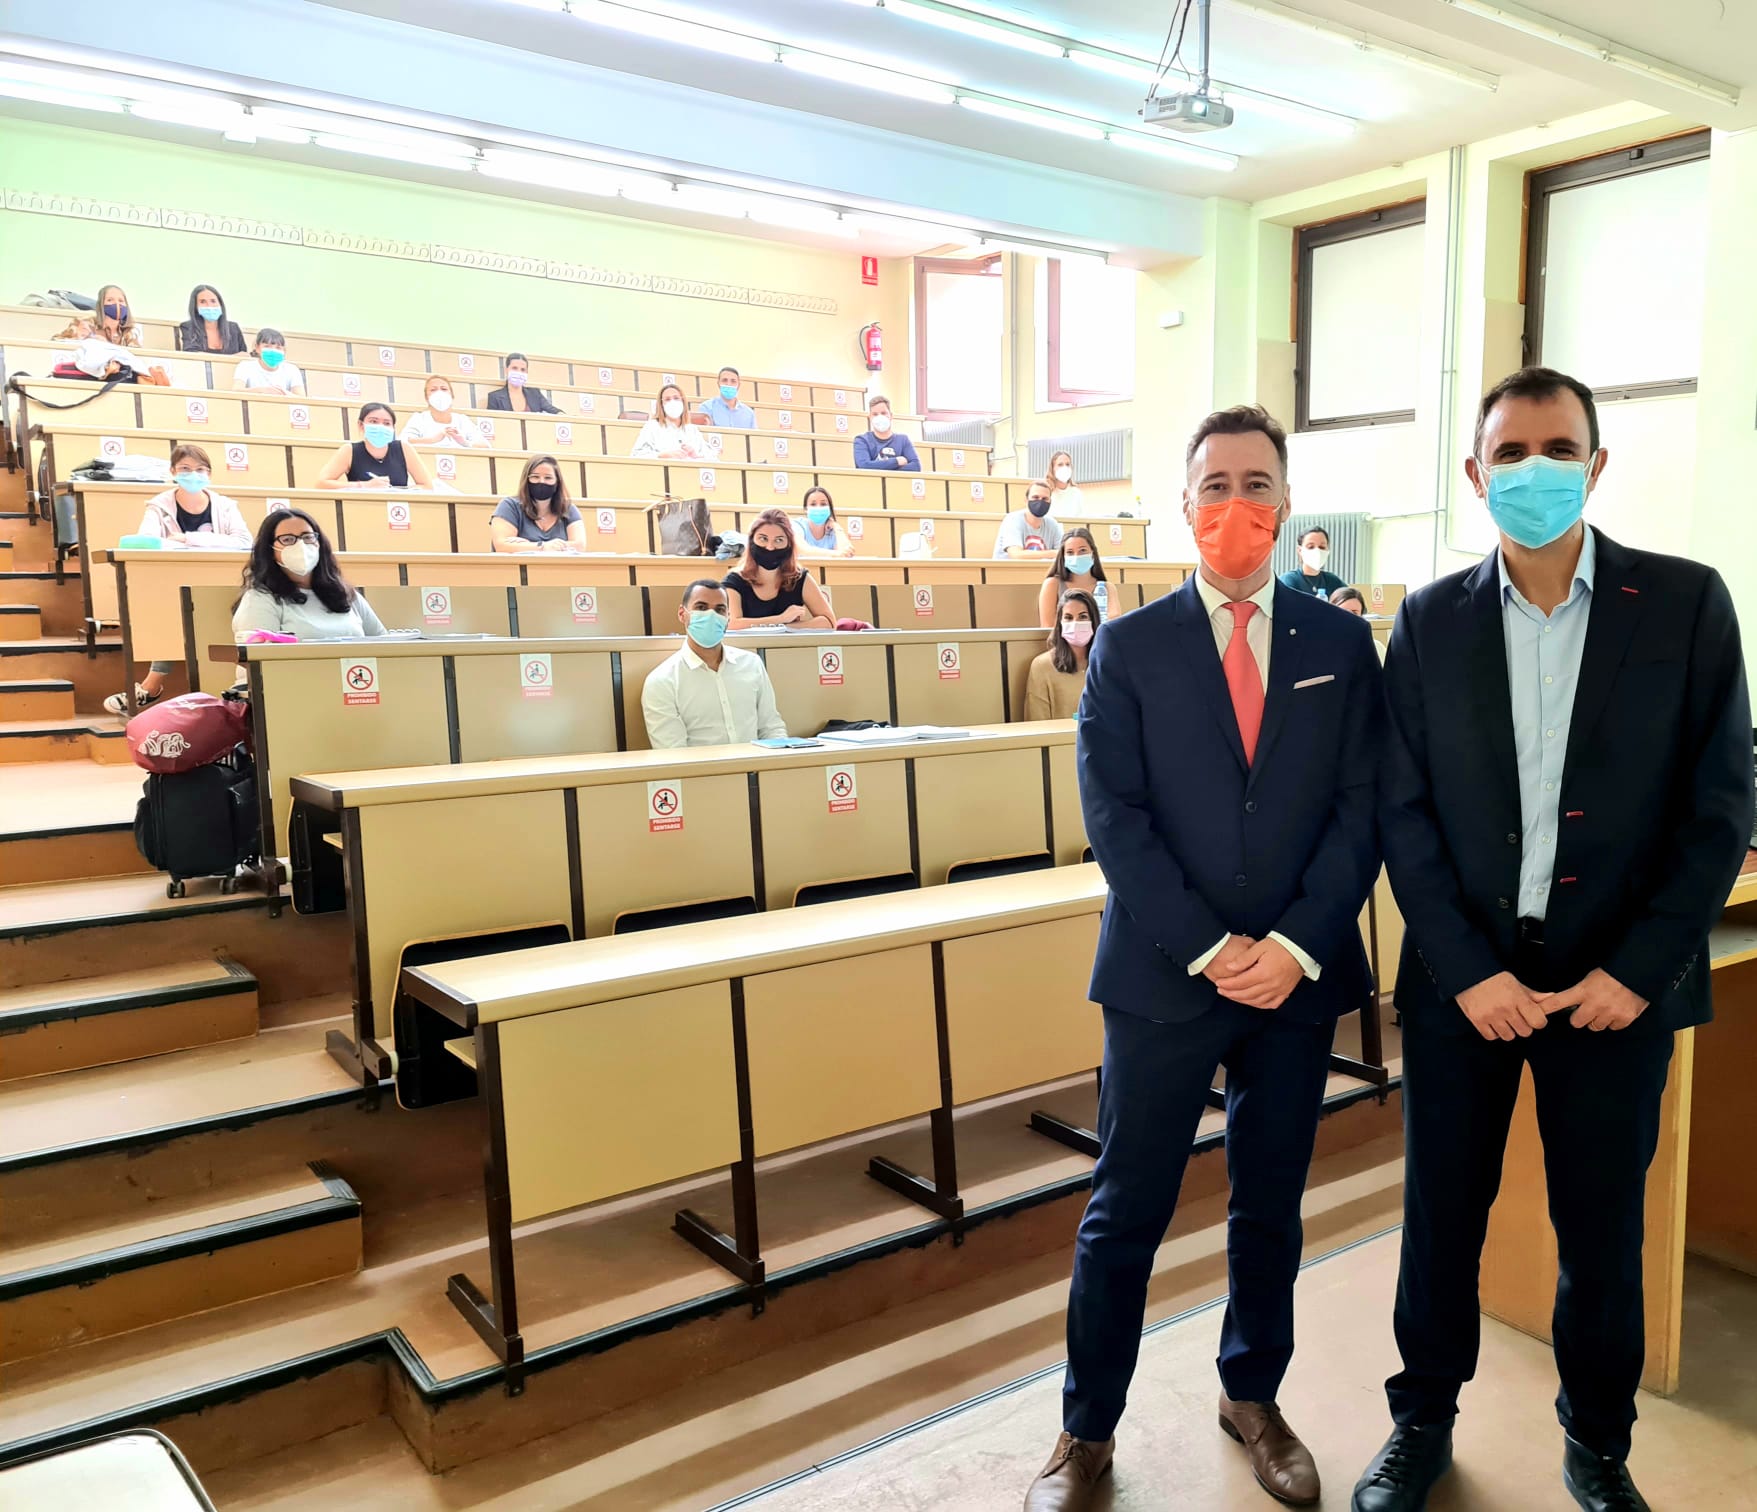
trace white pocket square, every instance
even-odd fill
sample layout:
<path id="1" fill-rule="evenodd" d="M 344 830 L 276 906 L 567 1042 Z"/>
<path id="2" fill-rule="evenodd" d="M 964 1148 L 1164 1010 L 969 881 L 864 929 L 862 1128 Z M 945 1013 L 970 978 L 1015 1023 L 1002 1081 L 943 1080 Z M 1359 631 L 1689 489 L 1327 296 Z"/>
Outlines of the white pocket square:
<path id="1" fill-rule="evenodd" d="M 1296 682 L 1292 687 L 1295 691 L 1332 682 L 1336 679 L 1334 674 L 1326 674 L 1321 676 L 1313 677 Z"/>

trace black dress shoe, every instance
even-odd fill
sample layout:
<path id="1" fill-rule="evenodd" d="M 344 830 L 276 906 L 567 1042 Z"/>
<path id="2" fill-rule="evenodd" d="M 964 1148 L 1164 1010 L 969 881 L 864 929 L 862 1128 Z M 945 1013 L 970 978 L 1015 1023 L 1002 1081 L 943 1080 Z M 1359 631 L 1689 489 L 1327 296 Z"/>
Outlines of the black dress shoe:
<path id="1" fill-rule="evenodd" d="M 1570 1437 L 1565 1435 L 1563 1482 L 1579 1506 L 1590 1512 L 1650 1512 L 1649 1505 L 1634 1485 L 1623 1460 L 1597 1455 Z"/>
<path id="2" fill-rule="evenodd" d="M 1351 1504 L 1352 1512 L 1421 1512 L 1432 1486 L 1452 1464 L 1452 1429 L 1449 1425 L 1415 1426 L 1399 1425 L 1355 1485 Z"/>

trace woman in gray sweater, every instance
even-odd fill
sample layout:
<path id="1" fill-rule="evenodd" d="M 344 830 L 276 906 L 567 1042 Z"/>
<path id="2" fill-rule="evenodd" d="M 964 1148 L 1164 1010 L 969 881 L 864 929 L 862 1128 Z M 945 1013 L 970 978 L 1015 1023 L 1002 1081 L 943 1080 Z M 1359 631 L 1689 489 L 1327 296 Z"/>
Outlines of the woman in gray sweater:
<path id="1" fill-rule="evenodd" d="M 241 644 L 256 630 L 303 640 L 348 639 L 386 635 L 386 630 L 364 597 L 343 579 L 330 543 L 313 517 L 300 508 L 284 507 L 269 515 L 256 535 L 241 594 L 233 610 L 234 638 Z"/>

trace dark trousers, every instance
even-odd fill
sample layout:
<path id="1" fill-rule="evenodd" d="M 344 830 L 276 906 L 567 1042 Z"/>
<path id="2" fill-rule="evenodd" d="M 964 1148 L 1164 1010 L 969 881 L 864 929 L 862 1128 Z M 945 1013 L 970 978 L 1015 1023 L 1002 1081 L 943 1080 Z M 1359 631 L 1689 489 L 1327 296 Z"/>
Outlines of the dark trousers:
<path id="1" fill-rule="evenodd" d="M 1654 1153 L 1673 1036 L 1663 1021 L 1645 1014 L 1624 1031 L 1575 1030 L 1562 1012 L 1529 1038 L 1506 1043 L 1408 1018 L 1402 1031 L 1405 1142 L 1405 1218 L 1394 1326 L 1404 1368 L 1386 1383 L 1393 1417 L 1399 1424 L 1436 1424 L 1453 1418 L 1462 1384 L 1474 1375 L 1480 1342 L 1478 1277 L 1489 1212 L 1498 1190 L 1506 1141 L 1524 1064 L 1530 1064 L 1560 1271 L 1551 1329 L 1559 1375 L 1558 1416 L 1566 1432 L 1598 1454 L 1627 1457 L 1644 1357 L 1642 1262 L 1645 1175 Z"/>
<path id="2" fill-rule="evenodd" d="M 1273 1401 L 1293 1351 L 1292 1289 L 1302 1253 L 1301 1201 L 1323 1095 L 1335 1026 L 1299 1025 L 1265 1012 L 1223 1002 L 1194 1020 L 1173 1024 L 1107 1009 L 1098 1130 L 1103 1146 L 1077 1242 L 1068 1318 L 1068 1365 L 1064 1389 L 1064 1427 L 1078 1438 L 1100 1442 L 1111 1437 L 1124 1407 L 1138 1352 L 1151 1266 L 1172 1218 L 1191 1146 L 1218 1066 L 1226 1066 L 1227 1158 L 1231 1190 L 1228 1227 L 1229 1295 L 1218 1362 L 1222 1385 L 1235 1400 Z"/>

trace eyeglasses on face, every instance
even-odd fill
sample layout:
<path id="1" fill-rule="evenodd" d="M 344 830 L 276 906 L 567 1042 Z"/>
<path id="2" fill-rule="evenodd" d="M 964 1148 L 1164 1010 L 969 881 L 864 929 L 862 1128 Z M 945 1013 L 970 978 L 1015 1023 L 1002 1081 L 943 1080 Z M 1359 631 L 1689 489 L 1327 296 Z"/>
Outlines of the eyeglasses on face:
<path id="1" fill-rule="evenodd" d="M 298 534 L 280 534 L 273 538 L 277 547 L 287 548 L 300 543 L 316 547 L 319 543 L 316 533 L 309 531 Z"/>

